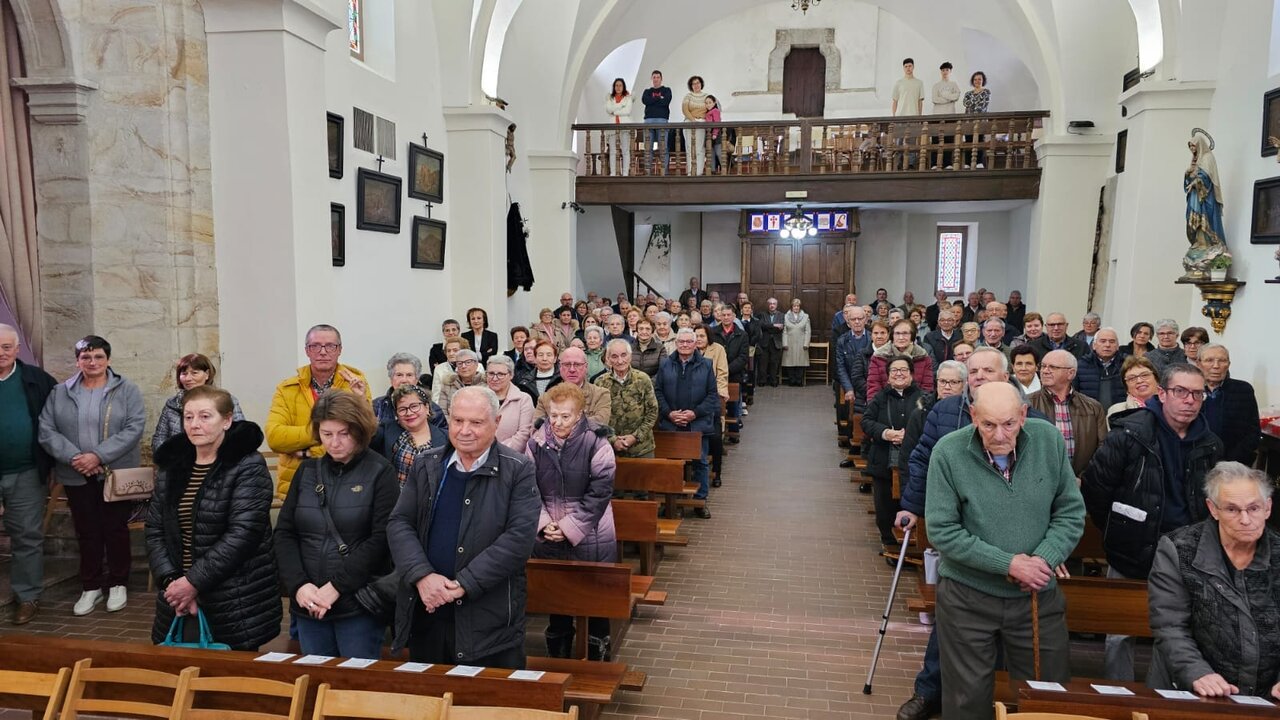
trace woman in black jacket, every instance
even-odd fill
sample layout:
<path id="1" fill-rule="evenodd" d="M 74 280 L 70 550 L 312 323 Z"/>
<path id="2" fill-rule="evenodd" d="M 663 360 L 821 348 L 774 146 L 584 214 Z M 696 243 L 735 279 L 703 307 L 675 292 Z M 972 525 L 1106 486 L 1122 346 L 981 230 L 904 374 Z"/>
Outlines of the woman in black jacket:
<path id="1" fill-rule="evenodd" d="M 183 432 L 162 444 L 154 456 L 159 471 L 146 522 L 145 537 L 151 570 L 160 588 L 151 638 L 156 644 L 164 640 L 176 614 L 193 615 L 200 609 L 208 621 L 214 640 L 238 650 L 255 650 L 278 635 L 282 615 L 269 515 L 274 485 L 264 460 L 257 450 L 264 438 L 256 423 L 232 420 L 234 404 L 229 392 L 201 385 L 188 390 L 183 397 Z M 198 632 L 198 623 L 186 622 L 184 632 Z"/>
<path id="2" fill-rule="evenodd" d="M 898 506 L 892 495 L 892 468 L 899 464 L 899 455 L 905 435 L 907 423 L 923 391 L 914 383 L 912 373 L 912 358 L 904 356 L 894 356 L 888 364 L 888 384 L 869 403 L 862 417 L 862 427 L 871 443 L 866 472 L 873 480 L 873 497 L 877 527 L 880 533 L 882 544 L 891 548 L 896 542 L 892 529 Z"/>
<path id="3" fill-rule="evenodd" d="M 384 457 L 368 449 L 377 425 L 368 401 L 350 392 L 330 390 L 320 397 L 311 413 L 312 436 L 326 449 L 323 457 L 304 461 L 295 475 L 277 522 L 275 550 L 282 584 L 291 597 L 291 612 L 296 622 L 302 651 L 308 654 L 375 659 L 380 657 L 385 628 L 383 622 L 365 610 L 354 594 L 391 569 L 385 524 L 400 492 L 395 469 Z"/>
<path id="4" fill-rule="evenodd" d="M 499 353 L 497 333 L 488 330 L 489 324 L 487 313 L 483 308 L 474 307 L 467 310 L 467 321 L 470 329 L 462 334 L 463 338 L 467 340 L 471 349 L 477 352 L 482 356 L 481 367 L 487 364 L 487 359 Z"/>

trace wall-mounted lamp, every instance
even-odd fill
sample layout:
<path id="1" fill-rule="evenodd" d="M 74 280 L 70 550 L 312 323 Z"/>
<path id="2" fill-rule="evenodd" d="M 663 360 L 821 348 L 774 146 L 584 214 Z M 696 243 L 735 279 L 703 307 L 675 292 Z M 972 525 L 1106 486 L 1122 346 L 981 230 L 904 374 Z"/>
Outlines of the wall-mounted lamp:
<path id="1" fill-rule="evenodd" d="M 575 201 L 562 202 L 562 209 L 571 209 L 575 211 L 579 214 L 585 214 L 586 211 L 584 207 Z"/>

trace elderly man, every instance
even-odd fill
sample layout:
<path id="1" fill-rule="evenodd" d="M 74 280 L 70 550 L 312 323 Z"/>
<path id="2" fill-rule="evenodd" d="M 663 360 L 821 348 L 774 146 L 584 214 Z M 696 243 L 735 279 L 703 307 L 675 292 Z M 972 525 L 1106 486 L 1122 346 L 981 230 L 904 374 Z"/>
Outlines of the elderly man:
<path id="1" fill-rule="evenodd" d="M 760 358 L 757 364 L 757 384 L 777 387 L 780 381 L 783 344 L 783 332 L 785 325 L 785 314 L 779 310 L 777 298 L 770 297 L 767 301 L 767 311 L 760 316 L 762 337 L 759 349 Z"/>
<path id="2" fill-rule="evenodd" d="M 655 448 L 653 430 L 658 417 L 658 405 L 652 381 L 646 374 L 632 368 L 632 347 L 624 340 L 610 340 L 606 347 L 605 357 L 610 370 L 595 379 L 594 384 L 609 391 L 611 409 L 610 442 L 616 454 L 625 457 L 654 457 Z"/>
<path id="3" fill-rule="evenodd" d="M 865 409 L 867 400 L 866 394 L 867 367 L 870 344 L 870 333 L 866 331 L 867 314 L 864 308 L 851 302 L 844 307 L 842 315 L 845 321 L 846 331 L 837 337 L 835 353 L 835 389 L 838 395 L 836 405 L 837 422 L 852 422 L 851 413 L 862 413 Z M 848 457 L 840 462 L 840 468 L 851 468 L 854 462 Z"/>
<path id="4" fill-rule="evenodd" d="M 913 291 L 908 290 L 903 292 L 902 300 L 902 304 L 898 307 L 902 312 L 904 316 L 909 316 L 912 310 L 918 307 L 915 302 Z"/>
<path id="5" fill-rule="evenodd" d="M 319 396 L 330 389 L 345 390 L 362 395 L 371 401 L 371 392 L 365 376 L 356 368 L 338 363 L 343 349 L 341 336 L 337 329 L 328 324 L 318 324 L 309 329 L 305 336 L 304 349 L 310 363 L 299 368 L 296 374 L 281 381 L 276 387 L 265 428 L 266 441 L 271 450 L 279 454 L 276 496 L 284 499 L 296 469 L 306 457 L 321 457 L 326 453 L 312 433 L 311 412 Z"/>
<path id="6" fill-rule="evenodd" d="M 622 339 L 629 342 L 633 339 L 627 331 L 625 316 L 621 314 L 611 314 L 605 320 L 603 324 L 605 329 L 605 342 L 615 339 Z"/>
<path id="7" fill-rule="evenodd" d="M 1087 347 L 1092 347 L 1097 334 L 1101 327 L 1101 316 L 1095 312 L 1087 312 L 1082 319 L 1082 329 L 1072 336 Z"/>
<path id="8" fill-rule="evenodd" d="M 408 647 L 411 661 L 523 669 L 524 665 L 525 565 L 535 542 L 541 504 L 532 461 L 496 441 L 499 401 L 489 388 L 469 387 L 456 392 L 449 414 L 449 444 L 427 452 L 415 462 L 385 529 L 396 569 L 403 576 L 397 596 L 393 651 Z"/>
<path id="9" fill-rule="evenodd" d="M 699 277 L 690 277 L 688 288 L 680 294 L 679 299 L 681 307 L 689 307 L 690 298 L 694 300 L 695 306 L 700 306 L 701 302 L 709 298 L 707 292 L 701 289 Z"/>
<path id="10" fill-rule="evenodd" d="M 994 300 L 985 304 L 984 308 L 985 312 L 984 320 L 993 318 L 997 318 L 1001 320 L 1004 326 L 1004 335 L 1002 341 L 1004 345 L 1011 346 L 1013 340 L 1017 335 L 1019 331 L 1010 324 L 1007 319 L 1008 313 L 1008 309 L 1005 304 Z"/>
<path id="11" fill-rule="evenodd" d="M 1055 312 L 1048 315 L 1044 324 L 1046 332 L 1038 338 L 1028 342 L 1039 350 L 1042 356 L 1047 355 L 1049 351 L 1059 349 L 1066 350 L 1078 358 L 1087 351 L 1087 347 L 1075 338 L 1068 335 L 1068 325 L 1065 315 L 1061 313 Z"/>
<path id="12" fill-rule="evenodd" d="M 951 305 L 947 298 L 947 293 L 941 290 L 935 291 L 935 303 L 926 307 L 924 316 L 926 324 L 932 329 L 938 328 L 938 319 L 939 311 L 943 308 L 951 309 Z"/>
<path id="13" fill-rule="evenodd" d="M 741 389 L 744 384 L 749 357 L 749 335 L 736 319 L 733 305 L 721 305 L 718 316 L 718 325 L 709 332 L 709 340 L 722 346 L 725 352 L 730 383 L 738 383 L 741 397 Z M 742 399 L 735 401 L 730 401 L 727 410 L 727 417 L 742 419 Z M 738 443 L 737 437 L 731 437 L 729 442 Z"/>
<path id="14" fill-rule="evenodd" d="M 830 337 L 830 342 L 835 343 L 840 336 L 848 331 L 848 327 L 843 308 L 852 305 L 857 305 L 857 297 L 855 293 L 850 293 L 845 296 L 844 305 L 834 313 L 830 325 L 831 332 Z"/>
<path id="15" fill-rule="evenodd" d="M 947 360 L 954 359 L 953 351 L 954 345 L 962 339 L 962 335 L 956 328 L 957 324 L 956 319 L 958 312 L 955 308 L 944 306 L 937 312 L 936 325 L 930 325 L 934 328 L 924 336 L 922 343 L 929 352 L 936 366 Z"/>
<path id="16" fill-rule="evenodd" d="M 0 323 L 0 505 L 4 508 L 3 519 L 5 532 L 10 537 L 10 584 L 14 595 L 13 625 L 24 625 L 37 615 L 43 584 L 43 519 L 52 459 L 39 443 L 39 417 L 56 381 L 39 367 L 26 364 L 18 358 L 21 347 L 19 334 L 14 327 Z"/>
<path id="17" fill-rule="evenodd" d="M 446 418 L 448 415 L 448 409 L 453 395 L 464 387 L 475 386 L 482 386 L 486 384 L 486 377 L 481 365 L 481 355 L 473 350 L 463 349 L 458 349 L 455 354 L 452 361 L 454 371 L 442 385 L 437 403 Z"/>
<path id="18" fill-rule="evenodd" d="M 1166 318 L 1156 321 L 1155 328 L 1156 348 L 1145 355 L 1155 366 L 1158 373 L 1162 373 L 1165 367 L 1174 363 L 1187 363 L 1185 351 L 1179 346 L 1180 332 L 1178 323 L 1171 319 Z"/>
<path id="19" fill-rule="evenodd" d="M 888 296 L 887 289 L 881 287 L 876 290 L 875 297 L 871 304 L 872 312 L 874 314 L 878 313 L 880 305 L 884 305 L 889 308 L 893 308 L 892 302 L 888 300 Z"/>
<path id="20" fill-rule="evenodd" d="M 1098 329 L 1093 338 L 1090 351 L 1080 358 L 1074 385 L 1079 392 L 1098 401 L 1104 409 L 1126 398 L 1126 391 L 1121 372 L 1123 361 L 1119 354 L 1118 334 L 1112 327 Z"/>
<path id="21" fill-rule="evenodd" d="M 982 323 L 982 346 L 994 349 L 1009 357 L 1011 349 L 1005 341 L 1006 331 L 1006 326 L 1003 320 L 994 316 L 990 316 Z M 992 302 L 991 307 L 998 306 L 1004 308 L 1002 304 Z"/>
<path id="22" fill-rule="evenodd" d="M 985 309 L 981 302 L 981 295 L 977 292 L 970 292 L 967 296 L 960 320 L 960 324 L 975 321 L 979 314 Z"/>
<path id="23" fill-rule="evenodd" d="M 1223 345 L 1212 343 L 1203 346 L 1199 352 L 1199 366 L 1205 375 L 1207 395 L 1202 411 L 1210 430 L 1224 442 L 1224 459 L 1238 462 L 1251 467 L 1256 459 L 1256 452 L 1260 442 L 1260 420 L 1257 399 L 1253 386 L 1248 382 L 1230 377 L 1229 372 L 1231 362 L 1228 349 Z"/>
<path id="24" fill-rule="evenodd" d="M 654 388 L 659 408 L 658 429 L 663 430 L 700 433 L 702 438 L 700 459 L 694 463 L 693 480 L 699 485 L 694 499 L 706 500 L 709 492 L 707 458 L 709 447 L 709 435 L 717 431 L 715 420 L 720 403 L 714 370 L 711 363 L 698 352 L 695 331 L 683 327 L 676 336 L 676 353 L 664 359 L 654 380 Z M 705 505 L 695 510 L 699 518 L 710 518 L 710 510 Z"/>
<path id="25" fill-rule="evenodd" d="M 429 352 L 428 365 L 428 372 L 433 373 L 437 365 L 447 361 L 444 344 L 451 338 L 456 338 L 461 336 L 461 328 L 459 322 L 455 319 L 450 318 L 443 321 L 441 328 L 443 336 L 441 342 L 433 344 Z"/>
<path id="26" fill-rule="evenodd" d="M 568 382 L 576 385 L 583 390 L 585 402 L 584 411 L 586 417 L 604 426 L 609 426 L 611 421 L 611 403 L 609 391 L 604 388 L 588 383 L 587 359 L 584 351 L 574 346 L 559 354 L 559 376 L 551 381 L 547 388 L 548 390 L 561 382 Z M 534 414 L 535 422 L 546 417 L 548 409 L 544 391 L 539 397 Z"/>
<path id="27" fill-rule="evenodd" d="M 1223 457 L 1223 442 L 1211 431 L 1201 411 L 1206 396 L 1205 377 L 1200 369 L 1186 364 L 1172 364 L 1163 372 L 1157 394 L 1144 406 L 1112 417 L 1112 428 L 1084 473 L 1082 489 L 1092 521 L 1103 532 L 1110 577 L 1147 579 L 1158 539 L 1167 532 L 1205 519 L 1207 512 L 1203 487 L 1206 473 Z M 1104 673 L 1109 680 L 1133 681 L 1133 639 L 1113 635 L 1106 637 Z"/>
<path id="28" fill-rule="evenodd" d="M 1085 507 L 1064 450 L 1062 438 L 1049 423 L 1027 418 L 1027 407 L 1018 390 L 1007 383 L 990 383 L 977 390 L 972 408 L 974 425 L 940 439 L 931 458 L 926 517 L 930 540 L 942 555 L 937 592 L 937 620 L 943 680 L 942 713 L 949 720 L 990 719 L 992 714 L 997 643 L 1001 643 L 1011 678 L 1032 679 L 1037 663 L 1041 680 L 1065 683 L 1071 679 L 1065 601 L 1054 576 L 1066 576 L 1061 567 L 1083 534 Z M 1029 592 L 1038 594 L 1038 614 L 1033 618 Z M 1033 634 L 1038 629 L 1040 658 L 1033 658 Z"/>
<path id="29" fill-rule="evenodd" d="M 1020 291 L 1015 290 L 1010 292 L 1007 304 L 1008 314 L 1006 318 L 1006 322 L 1015 329 L 1016 332 L 1021 333 L 1023 329 L 1024 320 L 1027 310 L 1026 306 L 1022 301 L 1022 295 Z"/>
<path id="30" fill-rule="evenodd" d="M 1073 389 L 1073 382 L 1077 374 L 1077 359 L 1065 350 L 1054 350 L 1043 358 L 1040 365 L 1041 389 L 1028 396 L 1029 405 L 1049 417 L 1063 436 L 1073 471 L 1078 478 L 1082 476 L 1098 447 L 1107 433 L 1106 408 L 1097 401 Z"/>

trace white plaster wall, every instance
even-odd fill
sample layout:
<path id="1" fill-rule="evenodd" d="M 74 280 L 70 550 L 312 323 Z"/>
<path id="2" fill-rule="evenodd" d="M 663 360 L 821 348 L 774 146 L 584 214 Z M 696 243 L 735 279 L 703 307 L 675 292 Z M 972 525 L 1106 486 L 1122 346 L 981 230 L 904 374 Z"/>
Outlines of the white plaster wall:
<path id="1" fill-rule="evenodd" d="M 861 234 L 855 241 L 856 262 L 855 269 L 855 290 L 861 302 L 866 303 L 874 299 L 876 288 L 885 287 L 892 298 L 900 297 L 907 275 L 907 255 L 908 217 L 906 213 L 895 211 L 867 210 L 860 213 Z"/>
<path id="2" fill-rule="evenodd" d="M 612 298 L 626 288 L 612 218 L 610 206 L 587 206 L 585 215 L 579 215 L 577 219 L 577 256 L 578 280 L 574 290 L 577 297 L 585 297 L 589 290 Z"/>
<path id="3" fill-rule="evenodd" d="M 701 213 L 702 230 L 701 261 L 703 284 L 742 282 L 742 241 L 739 235 L 740 215 L 738 211 Z"/>
<path id="4" fill-rule="evenodd" d="M 637 265 L 643 257 L 652 224 L 670 224 L 672 228 L 672 243 L 670 272 L 666 278 L 645 276 L 646 280 L 652 283 L 665 295 L 678 296 L 688 285 L 688 279 L 692 276 L 702 277 L 705 268 L 702 264 L 701 257 L 703 242 L 702 213 L 680 212 L 650 207 L 636 209 L 635 220 L 635 254 Z M 613 255 L 616 263 L 616 246 Z M 596 290 L 595 286 L 586 289 Z"/>

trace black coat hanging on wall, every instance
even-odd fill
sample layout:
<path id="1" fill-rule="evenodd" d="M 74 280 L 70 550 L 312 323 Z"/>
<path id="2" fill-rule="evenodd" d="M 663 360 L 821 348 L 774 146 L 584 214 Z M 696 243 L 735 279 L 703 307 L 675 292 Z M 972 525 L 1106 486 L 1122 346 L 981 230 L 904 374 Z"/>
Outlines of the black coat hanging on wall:
<path id="1" fill-rule="evenodd" d="M 519 288 L 529 292 L 534 282 L 534 278 L 527 247 L 528 234 L 518 204 L 513 202 L 510 207 L 507 218 L 507 287 L 508 295 L 514 294 Z"/>

